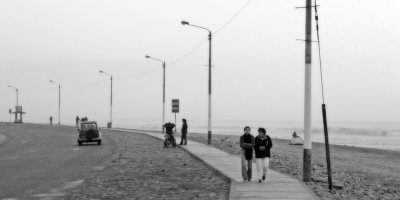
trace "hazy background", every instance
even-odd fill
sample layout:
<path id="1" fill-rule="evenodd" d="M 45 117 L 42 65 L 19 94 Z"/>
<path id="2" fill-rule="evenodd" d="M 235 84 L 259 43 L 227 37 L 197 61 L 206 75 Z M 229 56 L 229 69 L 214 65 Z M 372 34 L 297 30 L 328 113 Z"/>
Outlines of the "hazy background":
<path id="1" fill-rule="evenodd" d="M 109 117 L 109 77 L 97 71 L 103 70 L 114 75 L 114 125 L 130 122 L 134 126 L 144 120 L 161 120 L 162 97 L 162 72 L 161 63 L 143 58 L 147 54 L 167 61 L 167 73 L 166 108 L 168 120 L 173 120 L 170 106 L 172 98 L 180 98 L 181 112 L 178 116 L 206 124 L 207 115 L 208 47 L 206 42 L 185 59 L 179 59 L 207 38 L 207 31 L 179 24 L 182 20 L 214 30 L 220 29 L 248 0 L 171 0 L 167 1 L 155 0 L 116 1 L 98 0 L 0 0 L 0 121 L 9 121 L 8 109 L 15 107 L 15 90 L 6 87 L 10 84 L 20 89 L 20 102 L 27 113 L 25 121 L 46 122 L 51 114 L 57 122 L 58 89 L 57 85 L 49 83 L 50 79 L 62 83 L 62 123 L 74 123 L 75 115 L 85 115 L 104 124 Z M 305 11 L 294 6 L 304 6 L 305 0 L 268 1 L 264 0 L 253 0 L 240 15 L 217 33 L 213 41 L 213 120 L 262 121 L 303 121 L 304 69 L 304 43 L 294 39 L 304 38 Z M 319 0 L 320 32 L 329 121 L 400 122 L 400 0 L 375 1 L 369 0 Z M 321 98 L 316 44 L 313 50 L 313 121 L 321 121 Z"/>

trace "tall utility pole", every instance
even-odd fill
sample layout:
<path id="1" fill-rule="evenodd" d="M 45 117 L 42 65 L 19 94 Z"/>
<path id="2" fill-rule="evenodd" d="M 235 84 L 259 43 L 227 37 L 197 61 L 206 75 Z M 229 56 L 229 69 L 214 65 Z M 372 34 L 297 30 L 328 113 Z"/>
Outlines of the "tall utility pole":
<path id="1" fill-rule="evenodd" d="M 166 62 L 165 61 L 160 59 L 154 58 L 148 55 L 145 55 L 145 58 L 154 60 L 158 61 L 162 63 L 163 71 L 163 103 L 162 110 L 163 108 L 162 113 L 162 130 L 161 128 L 163 135 L 165 131 L 164 123 L 165 125 L 165 81 L 166 77 L 165 75 L 166 71 L 165 70 L 166 66 Z"/>
<path id="2" fill-rule="evenodd" d="M 17 109 L 19 103 L 18 100 L 19 95 L 18 88 L 15 87 L 11 85 L 8 85 L 8 87 L 13 88 L 16 90 L 16 104 L 15 109 Z M 15 122 L 16 124 L 18 117 L 17 119 L 18 114 L 17 116 L 17 110 L 15 110 Z"/>
<path id="3" fill-rule="evenodd" d="M 212 75 L 211 77 L 212 71 L 212 58 L 211 54 L 212 44 L 212 34 L 211 30 L 207 29 L 207 28 L 191 24 L 189 22 L 185 21 L 181 21 L 182 26 L 183 25 L 187 25 L 202 29 L 206 30 L 210 33 L 208 34 L 209 46 L 209 61 L 208 65 L 209 69 L 209 74 L 208 79 L 209 77 L 208 90 L 208 142 L 209 146 L 211 144 L 212 130 L 211 121 L 212 123 L 212 113 L 211 115 L 212 108 L 211 104 L 212 100 Z"/>
<path id="4" fill-rule="evenodd" d="M 304 141 L 303 150 L 304 148 L 303 155 L 303 181 L 307 182 L 311 181 L 311 157 L 312 153 L 311 151 L 312 147 L 311 138 L 312 127 L 311 120 L 312 119 L 311 114 L 312 86 L 311 82 L 312 80 L 312 28 L 311 30 L 312 24 L 312 0 L 306 0 L 306 15 L 305 38 L 305 85 L 304 108 Z"/>
<path id="5" fill-rule="evenodd" d="M 107 73 L 103 71 L 99 71 L 99 72 L 110 76 L 111 86 L 110 91 L 111 89 L 110 100 L 110 121 L 107 125 L 108 128 L 112 128 L 112 106 L 113 102 L 112 104 L 113 100 L 113 78 L 112 74 Z"/>
<path id="6" fill-rule="evenodd" d="M 60 125 L 60 108 L 61 102 L 60 104 L 61 100 L 60 102 L 61 96 L 60 97 L 61 93 L 61 88 L 60 83 L 56 82 L 52 80 L 49 81 L 52 83 L 54 83 L 58 85 L 59 92 L 58 93 L 58 98 L 59 96 L 58 101 L 58 125 Z"/>
<path id="7" fill-rule="evenodd" d="M 165 69 L 166 65 L 164 60 L 163 62 L 163 104 L 162 119 L 162 133 L 164 133 L 165 116 L 165 77 L 166 79 L 165 73 Z M 175 125 L 176 127 L 176 124 Z"/>

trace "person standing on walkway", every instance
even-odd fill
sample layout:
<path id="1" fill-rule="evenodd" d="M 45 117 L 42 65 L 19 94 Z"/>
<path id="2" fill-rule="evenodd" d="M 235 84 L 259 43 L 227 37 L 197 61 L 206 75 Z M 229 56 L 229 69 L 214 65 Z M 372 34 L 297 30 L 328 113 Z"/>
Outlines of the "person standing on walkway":
<path id="1" fill-rule="evenodd" d="M 260 184 L 263 180 L 264 182 L 266 178 L 267 169 L 269 165 L 270 155 L 270 150 L 272 147 L 272 143 L 271 139 L 267 134 L 266 136 L 266 132 L 265 128 L 259 128 L 258 131 L 259 135 L 255 137 L 255 143 L 254 147 L 255 153 L 256 162 L 257 170 L 257 177 Z"/>
<path id="2" fill-rule="evenodd" d="M 253 150 L 255 141 L 254 136 L 250 134 L 251 130 L 247 125 L 244 129 L 244 133 L 240 138 L 240 147 L 242 148 L 241 159 L 242 175 L 244 182 L 251 181 L 252 175 L 252 168 Z"/>
<path id="3" fill-rule="evenodd" d="M 182 119 L 183 124 L 181 130 L 182 135 L 181 136 L 181 140 L 180 145 L 187 145 L 187 133 L 188 127 L 186 119 Z"/>
<path id="4" fill-rule="evenodd" d="M 52 125 L 53 117 L 51 115 L 49 119 L 50 121 L 50 125 Z"/>
<path id="5" fill-rule="evenodd" d="M 76 126 L 77 128 L 79 124 L 79 120 L 80 120 L 78 116 L 77 115 L 75 121 L 76 119 Z"/>

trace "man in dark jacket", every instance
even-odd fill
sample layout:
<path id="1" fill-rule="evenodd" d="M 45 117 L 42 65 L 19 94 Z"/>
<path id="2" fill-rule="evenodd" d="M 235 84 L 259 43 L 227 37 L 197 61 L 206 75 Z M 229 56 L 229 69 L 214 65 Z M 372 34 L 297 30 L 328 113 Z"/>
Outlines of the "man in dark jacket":
<path id="1" fill-rule="evenodd" d="M 257 172 L 259 184 L 263 181 L 265 181 L 266 177 L 267 169 L 269 165 L 270 154 L 270 150 L 272 147 L 272 143 L 271 139 L 267 134 L 266 136 L 266 131 L 263 127 L 258 129 L 259 134 L 255 139 L 255 143 L 254 147 L 256 160 Z"/>
<path id="2" fill-rule="evenodd" d="M 169 122 L 164 125 L 164 126 L 166 130 L 166 135 L 167 133 L 168 139 L 167 137 L 164 143 L 164 147 L 167 147 L 167 140 L 170 139 L 173 147 L 177 146 L 176 145 L 175 139 L 173 135 L 173 129 L 175 126 L 175 124 Z"/>
<path id="3" fill-rule="evenodd" d="M 187 132 L 188 126 L 186 120 L 187 119 L 182 119 L 183 124 L 181 129 L 181 133 L 182 133 L 180 145 L 187 145 Z"/>
<path id="4" fill-rule="evenodd" d="M 244 129 L 244 133 L 240 138 L 240 147 L 242 148 L 241 159 L 242 175 L 244 183 L 245 182 L 249 181 L 250 183 L 252 176 L 252 166 L 253 152 L 254 142 L 255 144 L 254 136 L 250 134 L 251 130 L 247 125 Z"/>

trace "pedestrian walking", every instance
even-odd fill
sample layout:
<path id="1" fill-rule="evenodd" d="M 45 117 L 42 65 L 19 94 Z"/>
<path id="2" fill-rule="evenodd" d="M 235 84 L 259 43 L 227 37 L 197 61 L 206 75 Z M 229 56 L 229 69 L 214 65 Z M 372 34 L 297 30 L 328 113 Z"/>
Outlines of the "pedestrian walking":
<path id="1" fill-rule="evenodd" d="M 266 129 L 264 128 L 259 128 L 258 131 L 258 136 L 255 137 L 255 143 L 254 147 L 255 153 L 256 162 L 257 170 L 257 174 L 258 182 L 261 183 L 266 180 L 267 167 L 268 169 L 270 158 L 270 148 L 271 150 L 273 144 L 271 139 L 266 133 Z"/>
<path id="2" fill-rule="evenodd" d="M 51 115 L 49 119 L 50 121 L 50 125 L 52 125 L 53 117 Z"/>
<path id="3" fill-rule="evenodd" d="M 187 145 L 187 133 L 188 127 L 186 119 L 182 119 L 183 124 L 181 130 L 182 135 L 181 136 L 181 140 L 180 145 Z"/>
<path id="4" fill-rule="evenodd" d="M 250 134 L 252 132 L 251 131 L 250 127 L 246 126 L 244 129 L 244 133 L 240 138 L 240 147 L 242 148 L 241 159 L 242 175 L 244 183 L 245 182 L 250 182 L 252 177 L 252 168 L 253 150 L 255 141 L 254 136 Z"/>

